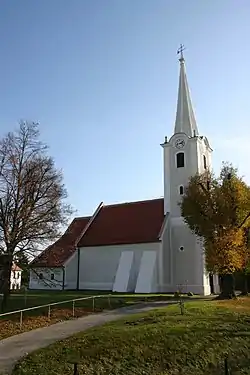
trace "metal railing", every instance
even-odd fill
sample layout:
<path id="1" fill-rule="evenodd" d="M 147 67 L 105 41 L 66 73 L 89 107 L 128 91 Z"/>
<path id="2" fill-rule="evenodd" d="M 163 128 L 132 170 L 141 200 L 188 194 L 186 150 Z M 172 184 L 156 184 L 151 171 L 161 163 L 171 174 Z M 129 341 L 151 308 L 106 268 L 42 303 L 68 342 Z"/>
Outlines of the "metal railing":
<path id="1" fill-rule="evenodd" d="M 48 317 L 50 320 L 51 314 L 51 307 L 64 304 L 68 304 L 72 303 L 72 317 L 75 317 L 75 303 L 78 301 L 87 300 L 91 300 L 92 298 L 92 311 L 95 311 L 95 300 L 101 298 L 108 299 L 108 305 L 110 309 L 111 307 L 111 303 L 110 299 L 113 298 L 128 298 L 128 296 L 124 295 L 105 294 L 101 295 L 95 295 L 68 300 L 61 301 L 32 307 L 13 311 L 0 314 L 0 318 L 7 316 L 16 314 L 20 314 L 20 319 L 19 321 L 20 329 L 22 328 L 23 320 L 23 313 L 27 311 L 37 310 L 40 309 L 44 308 L 48 308 Z M 144 300 L 146 301 L 149 297 L 144 296 Z M 142 298 L 142 296 L 139 296 L 135 299 L 139 298 Z"/>
<path id="2" fill-rule="evenodd" d="M 78 301 L 87 300 L 92 299 L 92 311 L 96 310 L 95 309 L 95 299 L 102 298 L 108 298 L 109 307 L 110 306 L 111 306 L 110 302 L 110 298 L 112 297 L 116 297 L 118 296 L 110 295 L 96 295 L 94 296 L 90 296 L 84 297 L 68 300 L 61 301 L 32 307 L 13 311 L 0 314 L 0 318 L 7 316 L 16 314 L 20 314 L 20 329 L 21 329 L 23 322 L 23 313 L 27 311 L 37 310 L 40 309 L 44 308 L 48 308 L 48 317 L 50 320 L 51 314 L 51 307 L 64 304 L 68 304 L 72 303 L 72 315 L 74 318 L 75 314 L 75 303 Z M 119 296 L 119 298 L 121 297 L 123 296 Z"/>

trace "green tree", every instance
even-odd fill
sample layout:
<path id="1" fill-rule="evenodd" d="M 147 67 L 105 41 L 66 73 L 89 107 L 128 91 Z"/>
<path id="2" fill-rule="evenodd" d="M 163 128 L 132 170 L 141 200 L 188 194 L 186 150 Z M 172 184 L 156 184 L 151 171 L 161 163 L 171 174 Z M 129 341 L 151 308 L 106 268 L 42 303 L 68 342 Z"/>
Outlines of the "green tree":
<path id="1" fill-rule="evenodd" d="M 222 167 L 220 175 L 216 178 L 214 174 L 209 171 L 191 178 L 180 204 L 182 216 L 193 233 L 202 238 L 206 257 L 206 266 L 208 271 L 222 275 L 222 290 L 221 297 L 225 298 L 229 298 L 235 295 L 234 286 L 234 272 L 238 270 L 243 270 L 246 264 L 248 257 L 248 250 L 246 236 L 246 229 L 250 224 L 250 188 L 238 174 L 237 170 L 230 164 L 224 163 Z"/>

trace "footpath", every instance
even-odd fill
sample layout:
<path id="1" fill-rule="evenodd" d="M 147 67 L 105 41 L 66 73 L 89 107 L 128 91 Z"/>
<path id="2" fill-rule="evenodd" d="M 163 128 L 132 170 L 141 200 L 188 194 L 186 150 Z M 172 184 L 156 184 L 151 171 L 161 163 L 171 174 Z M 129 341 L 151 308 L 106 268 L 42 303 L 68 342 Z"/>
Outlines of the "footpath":
<path id="1" fill-rule="evenodd" d="M 148 311 L 154 309 L 166 306 L 177 302 L 170 302 L 160 301 L 156 302 L 148 303 L 117 309 L 87 316 L 73 320 L 57 323 L 48 327 L 40 328 L 34 330 L 10 337 L 0 341 L 0 375 L 10 375 L 15 365 L 21 358 L 34 351 L 47 346 L 58 341 L 69 337 L 75 334 L 86 330 L 92 327 L 97 326 L 125 317 L 129 315 Z"/>

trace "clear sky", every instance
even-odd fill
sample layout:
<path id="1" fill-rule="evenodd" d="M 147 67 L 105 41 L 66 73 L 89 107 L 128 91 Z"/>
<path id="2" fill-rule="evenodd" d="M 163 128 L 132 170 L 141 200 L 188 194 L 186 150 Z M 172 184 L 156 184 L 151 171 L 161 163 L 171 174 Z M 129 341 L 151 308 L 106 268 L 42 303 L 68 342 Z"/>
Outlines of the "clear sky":
<path id="1" fill-rule="evenodd" d="M 250 57 L 250 0 L 184 0 L 0 0 L 0 136 L 15 128 L 20 119 L 36 121 L 40 123 L 42 138 L 49 146 L 58 167 L 63 169 L 70 202 L 80 215 L 91 214 L 100 202 L 109 203 L 148 199 L 163 195 L 163 170 L 161 142 L 173 132 L 176 108 L 179 68 L 176 50 L 181 42 L 187 47 L 185 54 L 188 79 L 200 133 L 207 136 L 214 150 L 214 167 L 217 172 L 222 160 L 228 160 L 234 163 L 250 184 L 250 173 L 248 163 L 250 144 L 250 127 L 249 123 L 250 101 L 249 87 L 250 77 L 249 61 Z"/>

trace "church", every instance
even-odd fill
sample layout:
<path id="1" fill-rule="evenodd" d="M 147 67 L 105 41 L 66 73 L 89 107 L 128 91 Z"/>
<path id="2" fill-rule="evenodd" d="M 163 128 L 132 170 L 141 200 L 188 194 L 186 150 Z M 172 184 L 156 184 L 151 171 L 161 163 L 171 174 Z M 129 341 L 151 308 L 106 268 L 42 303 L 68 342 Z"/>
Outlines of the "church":
<path id="1" fill-rule="evenodd" d="M 216 278 L 212 281 L 205 269 L 204 251 L 201 243 L 189 229 L 181 217 L 179 204 L 190 177 L 211 167 L 212 150 L 206 137 L 199 134 L 193 109 L 187 79 L 182 48 L 180 54 L 180 70 L 176 117 L 173 135 L 168 140 L 167 136 L 161 145 L 163 152 L 164 194 L 163 198 L 134 202 L 107 205 L 100 203 L 91 217 L 78 217 L 73 220 L 64 234 L 53 244 L 44 250 L 31 264 L 29 289 L 81 290 L 101 290 L 119 292 L 150 293 L 173 293 L 179 290 L 184 293 L 191 292 L 195 294 L 208 295 L 217 288 Z"/>

